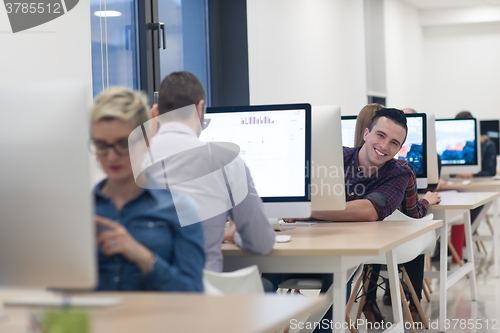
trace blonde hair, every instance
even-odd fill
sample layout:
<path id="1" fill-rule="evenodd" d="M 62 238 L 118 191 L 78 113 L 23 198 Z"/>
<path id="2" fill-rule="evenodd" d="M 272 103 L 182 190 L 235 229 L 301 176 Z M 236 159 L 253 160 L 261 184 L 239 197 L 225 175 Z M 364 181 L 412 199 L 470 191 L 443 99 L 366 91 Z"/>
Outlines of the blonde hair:
<path id="1" fill-rule="evenodd" d="M 371 122 L 377 111 L 385 107 L 382 105 L 377 103 L 373 103 L 367 105 L 362 108 L 357 117 L 355 130 L 354 147 L 360 147 L 365 143 L 363 138 L 365 129 L 368 128 Z"/>
<path id="2" fill-rule="evenodd" d="M 144 93 L 124 87 L 113 87 L 103 91 L 95 98 L 94 103 L 91 109 L 91 123 L 93 124 L 103 120 L 110 120 L 117 119 L 129 122 L 136 128 L 150 119 L 149 107 L 147 97 Z"/>

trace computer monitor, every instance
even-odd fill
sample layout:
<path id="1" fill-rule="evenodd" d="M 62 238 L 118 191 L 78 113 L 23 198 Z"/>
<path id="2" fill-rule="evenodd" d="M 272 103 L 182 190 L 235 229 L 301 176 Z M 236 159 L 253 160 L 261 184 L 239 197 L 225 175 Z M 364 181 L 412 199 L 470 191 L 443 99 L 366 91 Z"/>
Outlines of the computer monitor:
<path id="1" fill-rule="evenodd" d="M 437 119 L 435 124 L 436 126 L 436 148 L 442 162 L 442 174 L 476 173 L 480 171 L 480 149 L 478 124 L 476 119 Z"/>
<path id="2" fill-rule="evenodd" d="M 408 131 L 407 133 L 407 137 L 403 145 L 395 157 L 396 158 L 405 160 L 413 166 L 417 179 L 417 188 L 422 189 L 427 188 L 428 185 L 427 178 L 427 119 L 426 114 L 420 113 L 414 114 L 406 114 Z"/>
<path id="3" fill-rule="evenodd" d="M 483 135 L 487 135 L 495 144 L 497 152 L 497 154 L 500 154 L 500 121 L 498 120 L 481 120 L 480 123 L 480 134 Z"/>
<path id="4" fill-rule="evenodd" d="M 354 146 L 355 131 L 357 115 L 350 115 L 348 116 L 342 116 L 341 119 L 342 142 L 342 145 L 348 147 L 353 148 Z"/>
<path id="5" fill-rule="evenodd" d="M 288 104 L 281 105 L 240 106 L 232 107 L 208 107 L 205 116 L 205 127 L 200 136 L 200 141 L 211 142 L 230 142 L 236 144 L 240 147 L 240 155 L 250 170 L 256 190 L 264 203 L 268 218 L 293 217 L 309 217 L 311 213 L 310 180 L 308 173 L 308 168 L 311 163 L 311 104 Z"/>
<path id="6" fill-rule="evenodd" d="M 340 107 L 336 105 L 329 105 L 325 106 L 312 106 L 312 161 L 310 169 L 311 181 L 311 190 L 312 210 L 342 210 L 346 208 L 345 193 L 344 168 L 343 157 L 341 124 Z"/>
<path id="7" fill-rule="evenodd" d="M 433 184 L 437 186 L 439 179 L 439 171 L 436 144 L 435 116 L 432 114 L 427 114 L 427 180 L 428 184 Z"/>
<path id="8" fill-rule="evenodd" d="M 425 114 L 406 114 L 407 118 L 408 132 L 406 141 L 401 149 L 395 157 L 406 160 L 414 167 L 417 179 L 417 188 L 422 189 L 428 186 L 427 176 L 428 172 L 427 147 L 427 118 Z M 354 147 L 355 129 L 357 116 L 342 116 L 342 141 L 344 146 L 350 147 Z M 436 161 L 436 170 L 437 168 L 437 159 Z"/>
<path id="9" fill-rule="evenodd" d="M 93 218 L 93 204 L 91 197 L 88 111 L 92 96 L 82 85 L 69 82 L 54 84 L 45 82 L 41 84 L 10 85 L 1 87 L 0 109 L 2 113 L 0 136 L 1 165 L 0 236 L 0 286 L 17 287 L 50 287 L 67 289 L 78 288 L 94 288 L 97 280 L 95 233 Z"/>

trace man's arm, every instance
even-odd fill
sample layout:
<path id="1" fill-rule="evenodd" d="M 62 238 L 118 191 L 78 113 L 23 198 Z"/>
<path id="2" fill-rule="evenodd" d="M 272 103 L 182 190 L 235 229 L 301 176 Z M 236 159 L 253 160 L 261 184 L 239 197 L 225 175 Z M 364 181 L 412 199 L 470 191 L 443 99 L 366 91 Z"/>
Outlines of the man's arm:
<path id="1" fill-rule="evenodd" d="M 311 218 L 327 221 L 378 221 L 378 214 L 374 207 L 372 202 L 367 199 L 360 199 L 347 202 L 345 210 L 339 211 L 312 211 Z"/>
<path id="2" fill-rule="evenodd" d="M 346 209 L 342 211 L 325 211 L 319 212 L 313 211 L 311 217 L 316 219 L 330 221 L 380 221 L 389 215 L 400 206 L 403 199 L 405 189 L 406 189 L 411 170 L 408 167 L 405 171 L 398 168 L 398 175 L 387 179 L 379 184 L 373 191 L 365 195 L 363 199 L 357 199 L 346 202 Z"/>
<path id="3" fill-rule="evenodd" d="M 269 223 L 264 211 L 264 207 L 261 199 L 256 192 L 249 169 L 245 166 L 246 177 L 247 179 L 248 193 L 244 200 L 235 206 L 229 213 L 236 226 L 236 232 L 234 235 L 234 240 L 237 245 L 246 250 L 256 254 L 267 254 L 272 251 L 275 241 L 275 234 L 273 229 Z"/>

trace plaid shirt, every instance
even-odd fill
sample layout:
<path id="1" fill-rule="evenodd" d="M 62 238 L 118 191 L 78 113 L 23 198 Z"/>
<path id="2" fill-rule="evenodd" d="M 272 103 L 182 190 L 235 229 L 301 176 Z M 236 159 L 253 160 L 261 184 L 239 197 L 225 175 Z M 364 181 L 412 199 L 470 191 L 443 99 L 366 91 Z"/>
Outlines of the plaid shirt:
<path id="1" fill-rule="evenodd" d="M 430 203 L 425 199 L 418 200 L 417 185 L 416 177 L 414 172 L 411 172 L 408 183 L 402 203 L 399 209 L 404 214 L 413 218 L 420 218 L 424 217 L 427 213 Z M 403 165 L 407 165 L 411 167 L 407 161 L 399 159 L 398 161 Z"/>
<path id="2" fill-rule="evenodd" d="M 405 166 L 393 159 L 389 161 L 373 175 L 370 177 L 363 177 L 363 167 L 359 166 L 358 156 L 359 148 L 353 148 L 343 147 L 345 175 L 346 197 L 346 201 L 365 199 L 370 200 L 378 214 L 379 222 L 389 215 L 401 205 L 405 194 L 405 190 L 409 184 L 409 179 L 412 172 L 408 166 Z"/>

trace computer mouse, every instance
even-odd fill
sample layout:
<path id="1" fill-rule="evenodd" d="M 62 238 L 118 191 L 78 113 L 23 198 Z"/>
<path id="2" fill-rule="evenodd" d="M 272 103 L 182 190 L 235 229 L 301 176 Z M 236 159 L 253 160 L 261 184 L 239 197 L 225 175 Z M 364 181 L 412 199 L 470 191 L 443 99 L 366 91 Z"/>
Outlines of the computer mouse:
<path id="1" fill-rule="evenodd" d="M 276 242 L 281 243 L 285 242 L 289 242 L 291 240 L 291 236 L 289 235 L 277 235 L 276 238 Z"/>

